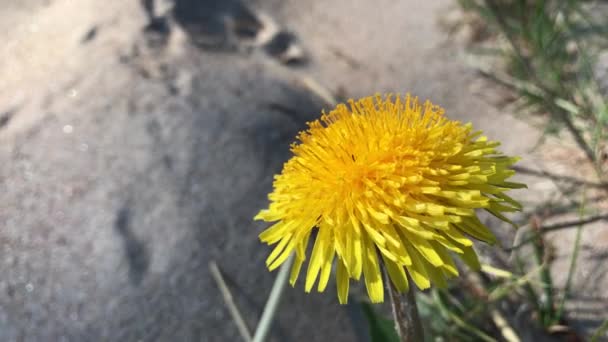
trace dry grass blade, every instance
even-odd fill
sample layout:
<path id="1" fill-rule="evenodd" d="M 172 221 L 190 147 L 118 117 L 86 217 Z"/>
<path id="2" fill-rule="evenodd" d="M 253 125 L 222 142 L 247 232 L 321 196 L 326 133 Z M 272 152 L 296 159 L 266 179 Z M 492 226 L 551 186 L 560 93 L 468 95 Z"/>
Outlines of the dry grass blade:
<path id="1" fill-rule="evenodd" d="M 248 342 L 252 341 L 252 337 L 250 332 L 240 312 L 233 299 L 233 297 L 228 287 L 216 262 L 212 260 L 209 264 L 209 268 L 212 276 L 216 282 L 222 294 L 225 303 L 236 325 L 238 330 L 242 337 L 244 341 Z"/>

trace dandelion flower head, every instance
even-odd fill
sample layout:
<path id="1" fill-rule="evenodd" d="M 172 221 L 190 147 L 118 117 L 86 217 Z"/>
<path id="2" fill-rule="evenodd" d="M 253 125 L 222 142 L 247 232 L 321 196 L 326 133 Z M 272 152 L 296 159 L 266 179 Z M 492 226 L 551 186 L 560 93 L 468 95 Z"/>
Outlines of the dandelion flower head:
<path id="1" fill-rule="evenodd" d="M 318 291 L 325 291 L 334 262 L 339 303 L 347 303 L 350 279 L 358 280 L 363 276 L 371 302 L 382 302 L 384 298 L 381 264 L 385 267 L 394 286 L 402 292 L 409 290 L 408 277 L 421 289 L 446 285 L 446 279 L 459 275 L 452 257 L 457 255 L 470 267 L 479 269 L 479 262 L 471 238 L 492 244 L 496 238 L 479 219 L 475 210 L 483 209 L 504 221 L 511 223 L 502 213 L 520 210 L 521 206 L 504 192 L 525 185 L 506 181 L 515 173 L 509 168 L 518 158 L 505 156 L 496 150 L 498 142 L 490 141 L 472 126 L 447 119 L 442 108 L 427 101 L 422 105 L 412 96 L 398 97 L 377 95 L 340 105 L 314 122 L 296 138 L 300 141 L 291 145 L 293 157 L 285 163 L 282 172 L 275 176 L 269 206 L 254 218 L 275 223 L 259 235 L 262 242 L 276 246 L 267 259 L 267 267 L 273 271 L 295 253 L 290 282 L 294 286 L 307 255 L 307 244 L 316 231 L 316 236 L 306 271 L 305 291 L 309 293 L 318 279 Z"/>

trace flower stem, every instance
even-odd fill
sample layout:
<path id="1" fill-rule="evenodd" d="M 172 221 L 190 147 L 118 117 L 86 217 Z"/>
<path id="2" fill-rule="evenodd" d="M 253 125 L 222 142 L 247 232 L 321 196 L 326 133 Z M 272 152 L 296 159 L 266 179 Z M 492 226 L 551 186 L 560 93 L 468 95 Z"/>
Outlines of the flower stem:
<path id="1" fill-rule="evenodd" d="M 289 271 L 293 263 L 294 257 L 292 254 L 287 261 L 281 266 L 272 288 L 268 299 L 252 340 L 254 342 L 265 342 L 276 313 L 286 284 L 289 278 Z"/>
<path id="2" fill-rule="evenodd" d="M 390 279 L 386 267 L 382 266 L 382 270 L 384 274 L 385 281 L 388 285 L 390 302 L 391 302 L 393 316 L 395 323 L 395 327 L 401 342 L 419 342 L 424 341 L 424 335 L 422 325 L 420 320 L 416 303 L 415 295 L 413 286 L 403 295 L 399 293 L 399 292 Z"/>

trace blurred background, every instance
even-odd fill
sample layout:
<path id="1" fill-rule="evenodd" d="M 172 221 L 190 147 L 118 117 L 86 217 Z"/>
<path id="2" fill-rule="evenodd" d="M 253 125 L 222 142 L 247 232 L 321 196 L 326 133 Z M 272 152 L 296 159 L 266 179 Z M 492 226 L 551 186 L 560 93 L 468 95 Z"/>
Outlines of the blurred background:
<path id="1" fill-rule="evenodd" d="M 492 139 L 502 141 L 502 152 L 521 156 L 517 178 L 530 188 L 513 194 L 524 204 L 524 211 L 511 217 L 521 227 L 517 231 L 490 217 L 482 217 L 500 238 L 498 247 L 479 249 L 484 262 L 506 272 L 466 272 L 447 289 L 417 293 L 429 341 L 565 341 L 608 340 L 608 188 L 606 175 L 608 151 L 608 5 L 607 1 L 557 0 L 377 0 L 285 0 L 0 0 L 0 341 L 243 341 L 219 288 L 229 290 L 250 331 L 254 331 L 275 277 L 263 264 L 269 249 L 256 238 L 265 225 L 251 219 L 265 204 L 274 174 L 280 171 L 296 133 L 337 102 L 381 92 L 410 93 L 443 106 L 450 118 L 472 123 Z M 305 294 L 300 283 L 286 289 L 269 341 L 390 341 L 387 306 L 368 306 L 355 290 L 348 306 L 339 306 L 333 292 Z M 225 285 L 211 275 L 209 262 L 217 263 Z"/>

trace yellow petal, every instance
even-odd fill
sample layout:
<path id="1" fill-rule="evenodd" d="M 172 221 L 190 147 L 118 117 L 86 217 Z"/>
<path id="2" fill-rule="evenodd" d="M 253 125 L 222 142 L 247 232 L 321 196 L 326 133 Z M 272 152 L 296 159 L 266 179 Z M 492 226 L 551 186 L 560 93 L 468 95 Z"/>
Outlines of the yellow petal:
<path id="1" fill-rule="evenodd" d="M 287 245 L 292 239 L 292 234 L 287 234 L 287 235 L 283 237 L 279 243 L 273 250 L 266 260 L 266 265 L 269 266 L 280 254 L 284 250 Z"/>
<path id="2" fill-rule="evenodd" d="M 463 261 L 470 267 L 474 270 L 480 270 L 481 268 L 477 255 L 473 249 L 472 247 L 464 247 L 463 249 L 464 253 L 460 256 Z"/>
<path id="3" fill-rule="evenodd" d="M 294 221 L 281 221 L 276 223 L 261 233 L 259 237 L 261 241 L 270 244 L 275 243 L 285 236 L 285 235 L 289 233 L 294 225 Z"/>
<path id="4" fill-rule="evenodd" d="M 351 277 L 357 280 L 360 279 L 362 272 L 364 255 L 363 257 L 364 250 L 363 243 L 362 238 L 363 240 L 363 236 L 355 233 L 352 237 L 353 259 L 354 262 L 352 266 L 352 271 L 349 267 L 350 275 Z"/>
<path id="5" fill-rule="evenodd" d="M 391 235 L 395 239 L 397 240 L 398 244 L 392 244 L 392 243 L 388 245 L 389 249 L 397 258 L 397 263 L 404 265 L 408 265 L 412 262 L 410 257 L 407 251 L 404 246 L 404 242 L 402 240 L 400 235 L 393 226 L 387 226 L 386 229 L 387 233 Z"/>
<path id="6" fill-rule="evenodd" d="M 340 304 L 346 304 L 348 300 L 349 284 L 349 276 L 346 267 L 342 261 L 338 259 L 337 266 L 337 288 L 338 296 Z"/>
<path id="7" fill-rule="evenodd" d="M 431 244 L 426 240 L 419 237 L 414 234 L 406 233 L 406 235 L 409 241 L 425 259 L 429 262 L 434 266 L 438 267 L 444 264 L 441 258 L 437 253 Z"/>
<path id="8" fill-rule="evenodd" d="M 375 229 L 368 224 L 366 223 L 362 223 L 365 229 L 365 230 L 369 235 L 372 240 L 376 245 L 381 247 L 385 247 L 386 243 L 386 239 Z"/>
<path id="9" fill-rule="evenodd" d="M 461 223 L 455 224 L 460 230 L 473 237 L 477 239 L 485 242 L 489 244 L 493 244 L 496 242 L 496 238 L 486 226 L 476 217 L 465 217 Z"/>
<path id="10" fill-rule="evenodd" d="M 282 263 L 286 261 L 289 256 L 291 255 L 295 247 L 295 239 L 291 239 L 291 240 L 280 255 L 269 265 L 268 264 L 268 269 L 271 271 L 279 267 Z"/>
<path id="11" fill-rule="evenodd" d="M 324 255 L 324 261 L 322 267 L 321 274 L 318 285 L 318 291 L 323 292 L 327 286 L 328 282 L 331 272 L 335 251 L 333 244 L 330 239 L 327 245 Z"/>
<path id="12" fill-rule="evenodd" d="M 485 210 L 494 216 L 500 219 L 505 222 L 509 223 L 512 226 L 517 229 L 518 228 L 516 224 L 496 210 L 491 208 L 485 208 Z"/>
<path id="13" fill-rule="evenodd" d="M 422 290 L 426 289 L 430 287 L 430 281 L 426 271 L 422 263 L 424 262 L 423 259 L 413 247 L 406 245 L 406 247 L 412 259 L 412 264 L 406 267 L 410 276 L 419 289 Z"/>
<path id="14" fill-rule="evenodd" d="M 473 245 L 472 241 L 463 235 L 454 225 L 450 225 L 450 227 L 446 230 L 441 233 L 443 233 L 452 240 L 459 244 L 459 245 L 466 246 L 471 246 Z"/>
<path id="15" fill-rule="evenodd" d="M 455 264 L 448 252 L 440 243 L 433 241 L 429 242 L 432 244 L 435 250 L 441 258 L 443 262 L 442 268 L 448 273 L 453 276 L 458 276 L 459 273 Z"/>
<path id="16" fill-rule="evenodd" d="M 388 259 L 383 257 L 384 263 L 389 275 L 391 280 L 394 285 L 400 292 L 404 292 L 408 291 L 409 287 L 407 276 L 402 266 L 399 265 Z"/>
<path id="17" fill-rule="evenodd" d="M 254 220 L 263 220 L 268 222 L 277 221 L 283 219 L 284 215 L 285 214 L 277 211 L 265 210 L 261 210 L 254 218 Z"/>
<path id="18" fill-rule="evenodd" d="M 308 231 L 300 231 L 296 237 L 297 240 L 299 236 L 303 236 L 302 237 L 299 242 L 296 249 L 297 255 L 303 260 L 307 259 L 305 254 L 312 231 L 312 227 L 306 230 Z"/>
<path id="19" fill-rule="evenodd" d="M 441 268 L 435 267 L 434 266 L 430 264 L 425 262 L 423 265 L 432 284 L 440 288 L 445 288 L 447 287 L 447 283 L 444 275 Z"/>
<path id="20" fill-rule="evenodd" d="M 461 254 L 463 253 L 463 250 L 455 243 L 450 239 L 445 237 L 444 235 L 440 235 L 444 233 L 437 233 L 435 237 L 435 240 L 441 244 L 443 246 L 449 250 L 456 253 Z"/>
<path id="21" fill-rule="evenodd" d="M 323 262 L 323 253 L 325 249 L 323 245 L 327 243 L 325 236 L 327 233 L 327 229 L 319 229 L 315 243 L 313 249 L 311 259 L 308 266 L 305 285 L 305 291 L 310 292 L 316 280 L 321 267 Z"/>
<path id="22" fill-rule="evenodd" d="M 290 275 L 290 284 L 291 286 L 295 286 L 295 284 L 298 278 L 304 259 L 300 258 L 297 254 L 292 267 Z"/>
<path id="23" fill-rule="evenodd" d="M 363 271 L 368 294 L 372 303 L 379 303 L 384 301 L 384 289 L 376 251 L 373 244 L 365 238 L 363 242 L 365 251 L 363 259 Z"/>
<path id="24" fill-rule="evenodd" d="M 432 239 L 434 235 L 432 231 L 423 227 L 419 220 L 408 217 L 400 216 L 402 217 L 398 217 L 397 222 L 400 226 L 404 228 L 410 232 L 419 236 L 425 239 Z"/>

